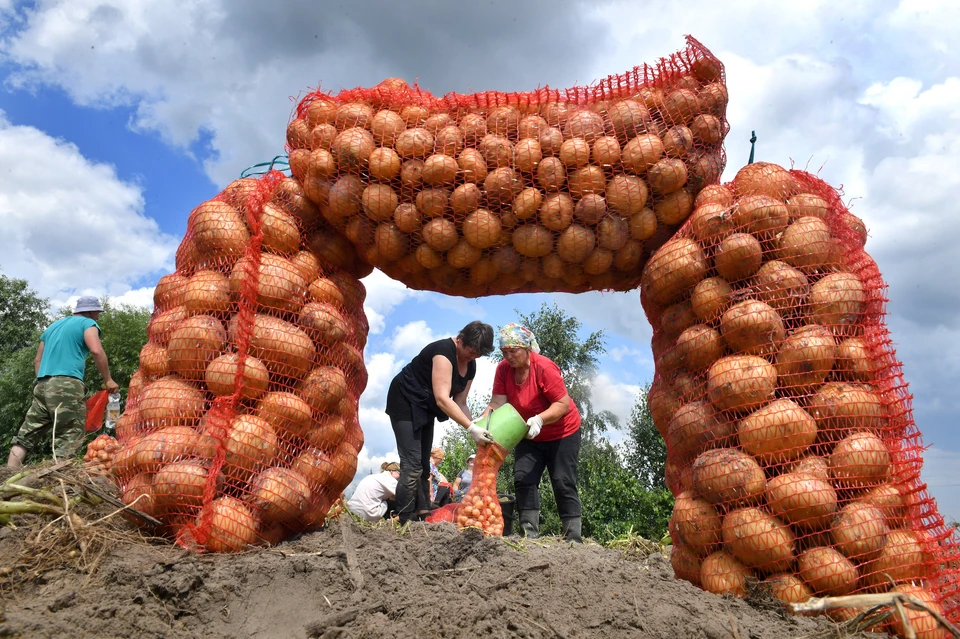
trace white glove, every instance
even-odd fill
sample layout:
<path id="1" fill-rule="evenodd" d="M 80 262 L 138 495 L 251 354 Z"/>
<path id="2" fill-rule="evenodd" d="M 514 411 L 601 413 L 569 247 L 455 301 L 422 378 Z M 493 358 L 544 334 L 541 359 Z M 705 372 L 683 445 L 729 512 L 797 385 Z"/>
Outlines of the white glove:
<path id="1" fill-rule="evenodd" d="M 535 415 L 526 421 L 528 428 L 527 434 L 525 436 L 526 439 L 534 439 L 541 431 L 543 424 L 543 418 L 539 415 Z"/>
<path id="2" fill-rule="evenodd" d="M 487 430 L 476 424 L 473 424 L 466 429 L 474 441 L 479 444 L 480 442 L 490 443 L 494 442 L 492 434 Z"/>

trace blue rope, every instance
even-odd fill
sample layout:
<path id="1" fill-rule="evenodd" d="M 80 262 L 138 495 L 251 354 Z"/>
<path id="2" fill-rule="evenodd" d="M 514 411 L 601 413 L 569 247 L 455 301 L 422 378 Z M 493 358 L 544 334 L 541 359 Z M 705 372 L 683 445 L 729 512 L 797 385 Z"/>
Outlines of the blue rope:
<path id="1" fill-rule="evenodd" d="M 755 131 L 752 131 L 752 135 L 750 139 L 751 147 L 749 157 L 748 164 L 752 164 L 754 161 L 755 148 L 755 144 L 757 140 L 757 137 Z"/>
<path id="2" fill-rule="evenodd" d="M 271 171 L 276 170 L 282 172 L 289 177 L 291 176 L 288 155 L 277 155 L 271 161 L 258 163 L 246 168 L 241 172 L 240 177 L 241 178 L 263 175 Z"/>

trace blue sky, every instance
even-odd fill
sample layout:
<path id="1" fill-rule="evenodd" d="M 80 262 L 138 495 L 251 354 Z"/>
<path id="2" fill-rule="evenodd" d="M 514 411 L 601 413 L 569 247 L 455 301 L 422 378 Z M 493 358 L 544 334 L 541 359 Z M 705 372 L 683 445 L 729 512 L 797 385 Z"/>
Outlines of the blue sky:
<path id="1" fill-rule="evenodd" d="M 960 54 L 952 44 L 960 15 L 952 2 L 794 3 L 732 2 L 552 2 L 537 0 L 518 6 L 498 1 L 459 7 L 425 0 L 387 5 L 365 0 L 324 12 L 318 3 L 296 0 L 269 5 L 251 0 L 197 2 L 177 1 L 40 0 L 31 3 L 0 1 L 0 268 L 6 275 L 23 278 L 58 305 L 84 293 L 105 294 L 133 303 L 149 304 L 155 280 L 169 271 L 190 210 L 253 164 L 282 153 L 285 127 L 296 97 L 319 85 L 329 90 L 374 84 L 387 76 L 401 76 L 432 91 L 516 90 L 587 83 L 676 51 L 690 32 L 725 62 L 730 92 L 727 181 L 747 159 L 751 129 L 759 135 L 757 159 L 819 170 L 822 178 L 844 187 L 846 198 L 871 231 L 867 246 L 890 285 L 889 323 L 914 399 L 915 417 L 928 449 L 924 474 L 946 517 L 960 518 L 960 437 L 953 425 L 960 406 L 960 267 L 952 254 L 960 226 L 956 198 L 960 185 Z M 608 350 L 593 402 L 626 418 L 641 386 L 652 378 L 650 333 L 636 294 L 532 295 L 467 300 L 411 291 L 377 272 L 366 280 L 371 334 L 365 356 L 371 376 L 361 413 L 368 444 L 361 456 L 365 469 L 379 463 L 394 447 L 382 405 L 389 378 L 430 338 L 451 335 L 473 318 L 499 325 L 554 301 L 583 322 L 585 331 L 606 330 Z M 485 362 L 476 386 L 488 385 L 493 368 Z"/>

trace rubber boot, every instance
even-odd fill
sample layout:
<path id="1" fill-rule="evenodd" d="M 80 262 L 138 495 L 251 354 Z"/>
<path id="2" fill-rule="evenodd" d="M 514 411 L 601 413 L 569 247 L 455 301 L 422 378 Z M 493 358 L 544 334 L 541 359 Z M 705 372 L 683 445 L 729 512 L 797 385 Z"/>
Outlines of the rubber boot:
<path id="1" fill-rule="evenodd" d="M 521 531 L 521 536 L 529 538 L 537 538 L 539 535 L 539 510 L 519 510 L 519 519 Z"/>
<path id="2" fill-rule="evenodd" d="M 564 539 L 571 542 L 582 543 L 581 532 L 581 517 L 573 517 L 569 518 L 564 518 L 561 520 L 562 526 L 562 534 Z"/>

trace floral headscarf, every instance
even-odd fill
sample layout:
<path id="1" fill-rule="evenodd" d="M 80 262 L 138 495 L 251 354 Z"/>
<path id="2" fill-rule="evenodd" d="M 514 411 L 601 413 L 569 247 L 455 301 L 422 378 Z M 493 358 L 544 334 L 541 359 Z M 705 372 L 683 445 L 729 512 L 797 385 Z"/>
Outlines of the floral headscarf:
<path id="1" fill-rule="evenodd" d="M 524 348 L 536 353 L 540 353 L 540 347 L 534 334 L 527 328 L 515 323 L 509 323 L 501 328 L 499 335 L 499 344 L 500 348 Z"/>

